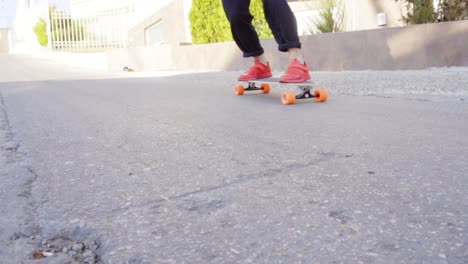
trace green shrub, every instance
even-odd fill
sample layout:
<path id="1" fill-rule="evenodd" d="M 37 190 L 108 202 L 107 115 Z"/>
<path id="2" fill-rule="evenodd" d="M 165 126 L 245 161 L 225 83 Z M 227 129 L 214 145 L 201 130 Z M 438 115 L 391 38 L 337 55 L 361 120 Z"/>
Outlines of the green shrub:
<path id="1" fill-rule="evenodd" d="M 69 18 L 63 19 L 57 19 L 54 21 L 52 23 L 54 27 L 51 31 L 51 39 L 54 41 L 80 41 L 84 39 L 84 30 L 82 26 L 81 26 L 75 21 Z"/>
<path id="2" fill-rule="evenodd" d="M 51 29 L 50 36 L 47 35 L 47 23 L 43 18 L 39 18 L 39 20 L 34 27 L 33 30 L 37 37 L 38 41 L 42 46 L 47 47 L 49 40 L 54 41 L 79 41 L 83 39 L 84 33 L 84 28 L 76 21 L 64 15 L 64 11 L 59 10 L 54 6 L 49 8 L 49 12 L 51 19 Z"/>
<path id="3" fill-rule="evenodd" d="M 233 39 L 229 28 L 229 23 L 226 17 L 220 0 L 194 0 L 192 4 L 192 8 L 189 15 L 191 32 L 192 34 L 192 42 L 196 44 L 211 43 L 229 41 Z"/>
<path id="4" fill-rule="evenodd" d="M 193 0 L 192 7 L 189 15 L 192 38 L 192 42 L 195 44 L 199 44 L 231 41 L 233 40 L 229 22 L 225 14 L 220 0 Z M 264 17 L 262 0 L 251 0 L 250 11 L 254 17 L 253 24 L 257 31 L 260 38 L 271 38 L 272 34 Z"/>
<path id="5" fill-rule="evenodd" d="M 314 22 L 318 32 L 324 33 L 333 32 L 338 32 L 342 31 L 343 23 L 342 24 L 343 14 L 342 3 L 337 0 L 321 0 L 321 9 L 319 13 L 319 18 Z"/>
<path id="6" fill-rule="evenodd" d="M 433 3 L 433 0 L 407 0 L 406 6 L 408 11 L 409 11 L 407 15 L 402 17 L 407 24 L 418 24 L 433 23 L 435 20 L 435 15 Z M 396 2 L 399 0 L 395 0 Z"/>
<path id="7" fill-rule="evenodd" d="M 468 18 L 468 0 L 443 0 L 439 2 L 438 11 L 438 20 L 441 21 L 448 21 L 467 20 Z"/>
<path id="8" fill-rule="evenodd" d="M 77 21 L 66 15 L 65 15 L 64 11 L 58 9 L 54 6 L 49 8 L 49 12 L 51 19 L 51 39 L 54 41 L 79 41 L 84 39 L 84 35 L 85 31 L 81 24 Z"/>
<path id="9" fill-rule="evenodd" d="M 405 16 L 403 18 L 407 24 L 419 24 L 436 22 L 445 21 L 452 21 L 463 20 L 468 19 L 468 0 L 440 0 L 438 5 L 434 11 L 433 0 L 406 0 L 406 7 L 409 13 Z M 396 2 L 399 0 L 395 0 Z"/>
<path id="10" fill-rule="evenodd" d="M 413 0 L 413 5 L 412 12 L 408 14 L 407 18 L 406 18 L 408 23 L 414 24 L 418 24 L 433 23 L 434 21 L 434 12 L 433 1 L 431 0 Z"/>
<path id="11" fill-rule="evenodd" d="M 47 47 L 48 44 L 47 27 L 46 21 L 42 18 L 39 18 L 39 20 L 34 27 L 33 30 L 36 35 L 38 41 L 41 46 Z"/>
<path id="12" fill-rule="evenodd" d="M 254 18 L 254 19 L 252 23 L 261 39 L 273 38 L 273 36 L 269 26 L 265 18 L 265 15 L 263 9 L 263 4 L 262 0 L 251 0 L 250 11 Z"/>

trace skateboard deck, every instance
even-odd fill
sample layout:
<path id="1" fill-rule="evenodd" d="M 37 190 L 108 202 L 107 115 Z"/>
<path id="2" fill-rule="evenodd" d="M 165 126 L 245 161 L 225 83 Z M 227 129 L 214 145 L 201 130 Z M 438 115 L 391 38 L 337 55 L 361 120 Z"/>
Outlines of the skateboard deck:
<path id="1" fill-rule="evenodd" d="M 260 91 L 264 94 L 268 94 L 271 89 L 271 84 L 274 84 L 282 86 L 294 86 L 298 88 L 300 92 L 296 93 L 291 91 L 286 91 L 282 92 L 281 96 L 281 100 L 284 105 L 289 105 L 294 104 L 296 100 L 303 99 L 308 99 L 313 98 L 317 102 L 325 102 L 328 98 L 328 94 L 327 90 L 323 89 L 319 89 L 313 90 L 314 84 L 312 81 L 308 81 L 297 83 L 285 83 L 279 82 L 279 77 L 272 77 L 268 78 L 246 81 L 242 81 L 242 83 L 247 83 L 247 87 L 241 84 L 235 86 L 234 89 L 236 95 L 240 96 L 247 92 L 256 91 Z"/>

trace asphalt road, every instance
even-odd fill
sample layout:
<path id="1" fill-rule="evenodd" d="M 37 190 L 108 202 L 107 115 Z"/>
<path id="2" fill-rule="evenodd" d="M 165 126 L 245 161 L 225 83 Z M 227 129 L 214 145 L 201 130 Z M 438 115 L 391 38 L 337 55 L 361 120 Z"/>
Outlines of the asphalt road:
<path id="1" fill-rule="evenodd" d="M 318 86 L 330 89 L 330 100 L 325 103 L 301 101 L 291 107 L 280 104 L 280 89 L 274 89 L 270 95 L 235 96 L 232 90 L 237 72 L 200 73 L 132 73 L 112 74 L 80 70 L 20 56 L 0 56 L 0 234 L 2 263 L 50 263 L 83 262 L 87 259 L 103 263 L 468 263 L 468 69 L 432 69 L 423 71 L 311 73 Z M 83 248 L 66 249 L 64 254 L 62 246 L 81 243 Z M 51 252 L 48 258 L 40 252 Z"/>

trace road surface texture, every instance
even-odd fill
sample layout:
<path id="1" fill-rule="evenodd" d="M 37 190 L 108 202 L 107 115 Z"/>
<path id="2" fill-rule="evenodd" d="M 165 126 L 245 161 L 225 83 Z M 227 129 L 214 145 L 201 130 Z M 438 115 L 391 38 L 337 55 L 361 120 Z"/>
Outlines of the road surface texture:
<path id="1" fill-rule="evenodd" d="M 0 57 L 0 209 L 0 257 L 2 263 L 383 263 L 468 263 L 468 69 L 431 69 L 419 71 L 344 72 L 340 73 L 318 72 L 312 74 L 316 84 L 330 89 L 330 100 L 325 103 L 301 101 L 291 107 L 280 104 L 280 89 L 273 88 L 271 95 L 250 94 L 239 97 L 232 94 L 237 72 L 162 74 L 121 73 L 113 74 L 85 71 L 31 58 L 4 55 Z"/>

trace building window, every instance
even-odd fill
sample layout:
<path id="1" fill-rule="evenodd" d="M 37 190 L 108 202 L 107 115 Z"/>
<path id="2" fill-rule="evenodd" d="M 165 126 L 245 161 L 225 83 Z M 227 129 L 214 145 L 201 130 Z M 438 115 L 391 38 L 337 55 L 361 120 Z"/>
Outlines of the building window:
<path id="1" fill-rule="evenodd" d="M 145 29 L 146 46 L 156 46 L 160 45 L 164 43 L 163 34 L 163 27 L 162 20 L 159 20 L 159 21 L 155 23 L 149 27 Z"/>

